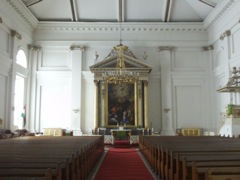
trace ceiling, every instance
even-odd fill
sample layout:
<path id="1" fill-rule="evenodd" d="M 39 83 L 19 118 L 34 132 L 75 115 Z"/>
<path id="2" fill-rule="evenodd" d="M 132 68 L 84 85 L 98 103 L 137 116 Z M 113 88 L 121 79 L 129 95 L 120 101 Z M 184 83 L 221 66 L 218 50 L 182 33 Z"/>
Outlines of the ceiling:
<path id="1" fill-rule="evenodd" d="M 180 22 L 203 22 L 208 15 L 221 0 L 21 0 L 25 5 L 40 22 L 44 21 L 63 22 L 133 22 Z"/>

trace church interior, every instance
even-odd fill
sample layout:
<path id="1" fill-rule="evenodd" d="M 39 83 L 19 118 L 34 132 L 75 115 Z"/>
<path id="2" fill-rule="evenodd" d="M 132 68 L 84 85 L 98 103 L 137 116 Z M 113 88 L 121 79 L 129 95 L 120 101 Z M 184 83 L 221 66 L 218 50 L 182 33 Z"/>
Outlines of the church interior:
<path id="1" fill-rule="evenodd" d="M 62 164 L 64 171 L 59 175 L 58 169 L 44 168 L 44 179 L 89 179 L 104 153 L 103 164 L 107 156 L 106 149 L 113 154 L 120 150 L 123 155 L 128 147 L 137 148 L 141 157 L 155 175 L 149 179 L 187 179 L 188 175 L 185 171 L 175 170 L 182 161 L 187 163 L 188 159 L 169 155 L 167 149 L 172 149 L 181 152 L 192 149 L 195 154 L 198 150 L 207 154 L 201 161 L 209 159 L 224 161 L 221 152 L 213 157 L 217 150 L 228 151 L 231 166 L 235 170 L 231 178 L 240 178 L 240 158 L 239 154 L 240 116 L 240 1 L 236 0 L 103 0 L 0 0 L 0 7 L 0 161 L 8 164 L 0 164 L 0 178 L 9 176 L 7 169 L 11 166 L 6 157 L 8 147 L 12 157 L 17 146 L 28 148 L 27 143 L 31 147 L 29 153 L 43 146 L 49 148 L 49 153 L 41 152 L 39 156 L 46 157 L 51 155 L 57 158 L 74 151 L 76 158 L 69 158 L 67 163 Z M 196 163 L 192 169 L 197 171 L 195 166 L 201 166 L 201 178 L 215 172 L 216 168 L 210 172 L 204 165 Z M 175 163 L 164 162 L 164 155 Z M 229 174 L 230 168 L 224 166 L 221 172 L 225 171 Z M 102 174 L 93 176 L 97 179 L 104 179 Z M 63 149 L 65 153 L 59 150 L 54 156 L 55 148 Z M 202 149 L 206 144 L 210 146 L 206 150 Z M 192 180 L 199 175 L 191 174 Z M 47 162 L 39 159 L 42 165 Z M 80 141 L 80 147 L 74 147 Z M 146 179 L 150 177 L 138 174 Z M 16 175 L 19 169 L 16 164 Z M 16 156 L 24 152 L 20 150 Z M 35 168 L 39 168 L 39 162 Z"/>

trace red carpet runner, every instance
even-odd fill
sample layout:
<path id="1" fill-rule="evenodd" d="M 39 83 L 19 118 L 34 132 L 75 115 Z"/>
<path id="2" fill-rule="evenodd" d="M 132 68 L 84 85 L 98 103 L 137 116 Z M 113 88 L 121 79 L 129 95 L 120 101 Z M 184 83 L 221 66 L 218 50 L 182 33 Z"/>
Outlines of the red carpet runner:
<path id="1" fill-rule="evenodd" d="M 144 164 L 144 163 L 135 148 L 110 148 L 105 157 L 95 177 L 95 180 L 151 180 L 155 179 L 153 177 Z"/>

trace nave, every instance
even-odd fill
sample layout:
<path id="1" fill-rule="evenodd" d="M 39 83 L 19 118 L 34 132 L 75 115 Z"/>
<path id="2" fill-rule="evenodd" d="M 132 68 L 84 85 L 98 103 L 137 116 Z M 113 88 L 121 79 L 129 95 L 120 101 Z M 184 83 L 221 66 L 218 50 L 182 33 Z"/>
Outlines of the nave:
<path id="1" fill-rule="evenodd" d="M 0 140 L 0 180 L 76 180 L 97 179 L 95 180 L 104 179 L 118 179 L 116 178 L 125 179 L 154 179 L 151 170 L 144 161 L 144 159 L 136 146 L 131 146 L 120 148 L 115 147 L 112 145 L 104 145 L 103 136 L 24 136 L 19 136 L 21 137 L 9 138 Z"/>
<path id="2" fill-rule="evenodd" d="M 220 136 L 165 136 L 143 135 L 139 137 L 139 146 L 117 147 L 104 144 L 104 140 L 103 136 L 95 135 L 97 136 L 61 136 L 57 137 L 49 136 L 25 136 L 0 140 L 0 180 L 95 180 L 120 179 L 127 180 L 136 179 L 187 180 L 223 180 L 227 179 L 236 180 L 240 180 L 240 139 Z"/>

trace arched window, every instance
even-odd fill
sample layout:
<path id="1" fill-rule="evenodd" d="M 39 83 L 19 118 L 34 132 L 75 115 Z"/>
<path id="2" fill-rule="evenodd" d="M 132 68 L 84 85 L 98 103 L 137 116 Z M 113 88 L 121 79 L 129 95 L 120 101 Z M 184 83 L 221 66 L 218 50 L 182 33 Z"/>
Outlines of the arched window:
<path id="1" fill-rule="evenodd" d="M 23 50 L 19 50 L 16 57 L 16 63 L 25 68 L 27 68 L 27 61 L 25 53 Z"/>
<path id="2" fill-rule="evenodd" d="M 17 68 L 16 69 L 15 90 L 14 95 L 14 108 L 15 106 L 14 115 L 14 129 L 20 129 L 24 128 L 26 123 L 26 118 L 25 111 L 26 106 L 24 98 L 25 98 L 26 84 L 26 78 L 24 75 L 26 74 L 27 62 L 26 56 L 24 51 L 20 49 L 17 54 L 16 59 Z"/>

